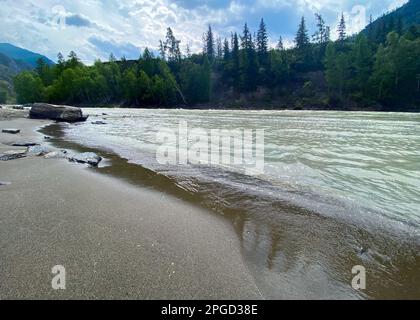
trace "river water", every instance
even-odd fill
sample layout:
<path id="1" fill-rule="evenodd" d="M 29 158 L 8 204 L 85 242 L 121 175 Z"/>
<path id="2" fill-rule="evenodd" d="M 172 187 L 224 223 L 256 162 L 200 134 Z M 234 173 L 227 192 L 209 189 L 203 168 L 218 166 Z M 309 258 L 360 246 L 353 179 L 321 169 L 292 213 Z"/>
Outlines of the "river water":
<path id="1" fill-rule="evenodd" d="M 170 178 L 179 189 L 192 195 L 198 202 L 231 219 L 242 240 L 244 257 L 265 295 L 270 298 L 420 298 L 420 115 L 397 113 L 276 111 L 238 111 L 131 109 L 84 109 L 91 116 L 86 123 L 63 126 L 65 139 L 85 146 L 114 153 L 134 164 Z M 211 130 L 264 130 L 264 169 L 256 175 L 249 175 L 241 164 L 200 164 L 158 163 L 156 153 L 163 144 L 177 146 L 176 142 L 158 140 L 157 134 L 169 129 L 178 135 L 180 124 L 190 130 L 203 129 L 195 135 L 210 137 Z M 367 288 L 363 292 L 351 289 L 352 269 L 356 264 L 367 268 Z M 188 148 L 194 145 L 195 137 L 190 137 L 186 145 L 178 145 L 177 154 L 188 155 Z M 91 124 L 98 119 L 106 124 Z"/>

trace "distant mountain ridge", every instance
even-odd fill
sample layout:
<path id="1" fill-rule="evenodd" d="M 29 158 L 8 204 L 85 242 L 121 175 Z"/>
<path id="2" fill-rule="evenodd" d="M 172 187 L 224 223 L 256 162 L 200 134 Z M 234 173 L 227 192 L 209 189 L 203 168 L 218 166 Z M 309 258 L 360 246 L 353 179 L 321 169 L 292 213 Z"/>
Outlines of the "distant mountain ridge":
<path id="1" fill-rule="evenodd" d="M 13 101 L 14 97 L 13 80 L 14 76 L 25 70 L 31 70 L 35 68 L 37 61 L 41 58 L 48 64 L 53 66 L 54 62 L 42 55 L 13 45 L 8 43 L 0 43 L 0 103 L 4 103 L 8 101 Z"/>
<path id="2" fill-rule="evenodd" d="M 371 31 L 378 37 L 379 34 L 379 40 L 384 40 L 386 34 L 391 31 L 397 31 L 400 27 L 402 32 L 407 31 L 411 26 L 416 25 L 420 25 L 420 0 L 408 0 L 410 1 L 398 8 L 393 11 L 385 13 L 385 14 L 374 21 L 361 32 L 367 34 Z"/>
<path id="3" fill-rule="evenodd" d="M 51 65 L 56 63 L 51 60 L 43 55 L 24 49 L 13 45 L 8 43 L 0 43 L 0 53 L 14 60 L 28 65 L 34 68 L 38 59 L 43 58 L 46 63 Z"/>

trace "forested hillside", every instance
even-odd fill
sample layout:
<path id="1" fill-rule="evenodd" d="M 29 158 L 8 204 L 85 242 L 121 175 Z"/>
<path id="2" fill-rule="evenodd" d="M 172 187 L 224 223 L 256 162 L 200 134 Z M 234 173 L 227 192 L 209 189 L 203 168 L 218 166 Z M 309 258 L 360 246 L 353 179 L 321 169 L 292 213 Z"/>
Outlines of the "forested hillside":
<path id="1" fill-rule="evenodd" d="M 381 42 L 385 41 L 385 35 L 394 30 L 400 34 L 406 32 L 410 26 L 420 23 L 420 0 L 411 0 L 406 4 L 399 8 L 393 11 L 383 15 L 383 16 L 376 20 L 371 22 L 363 31 L 364 34 L 369 37 L 372 41 Z"/>
<path id="2" fill-rule="evenodd" d="M 19 73 L 25 70 L 32 70 L 36 65 L 38 60 L 41 58 L 50 64 L 54 63 L 41 55 L 15 46 L 5 43 L 0 43 L 0 103 L 13 102 L 15 99 L 15 94 L 13 86 L 13 78 Z"/>
<path id="3" fill-rule="evenodd" d="M 32 68 L 31 66 L 23 62 L 12 59 L 5 55 L 0 52 L 0 103 L 6 103 L 6 102 L 14 99 L 13 78 L 19 73 L 24 70 L 31 70 Z"/>
<path id="4" fill-rule="evenodd" d="M 40 58 L 34 72 L 23 72 L 14 79 L 18 102 L 24 103 L 38 101 L 84 105 L 116 105 L 145 107 L 154 106 L 246 107 L 259 108 L 332 109 L 399 110 L 420 111 L 420 28 L 418 24 L 418 0 L 411 0 L 409 4 L 372 23 L 360 35 L 348 37 L 346 30 L 346 22 L 343 16 L 338 26 L 327 26 L 321 15 L 316 14 L 317 28 L 316 34 L 310 35 L 303 16 L 296 34 L 294 47 L 286 50 L 280 37 L 276 48 L 268 48 L 268 31 L 263 19 L 256 34 L 245 25 L 240 33 L 234 33 L 227 39 L 221 39 L 215 36 L 210 26 L 204 36 L 203 53 L 190 55 L 189 49 L 181 53 L 180 44 L 169 27 L 166 38 L 160 42 L 160 54 L 157 58 L 147 48 L 138 61 L 116 60 L 112 54 L 108 62 L 97 61 L 92 67 L 83 65 L 73 51 L 66 59 L 59 53 L 57 65 L 51 66 Z M 336 41 L 331 41 L 330 36 L 332 28 L 337 28 L 340 38 Z"/>

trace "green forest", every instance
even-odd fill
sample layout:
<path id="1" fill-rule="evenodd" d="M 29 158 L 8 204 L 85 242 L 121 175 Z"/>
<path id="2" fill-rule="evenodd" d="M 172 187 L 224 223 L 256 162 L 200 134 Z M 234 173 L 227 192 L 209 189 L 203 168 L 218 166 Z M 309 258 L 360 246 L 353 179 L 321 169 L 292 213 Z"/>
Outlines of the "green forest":
<path id="1" fill-rule="evenodd" d="M 297 29 L 294 48 L 285 48 L 281 37 L 274 49 L 269 47 L 267 26 L 262 18 L 256 34 L 245 24 L 240 33 L 232 33 L 229 38 L 221 39 L 215 35 L 210 25 L 204 36 L 203 51 L 198 54 L 191 54 L 188 48 L 182 53 L 179 42 L 171 28 L 167 29 L 166 38 L 159 43 L 160 53 L 155 55 L 147 47 L 137 61 L 123 59 L 117 60 L 112 54 L 107 62 L 97 61 L 91 66 L 84 65 L 73 51 L 65 58 L 59 53 L 57 65 L 50 65 L 39 58 L 35 70 L 22 72 L 14 78 L 14 85 L 18 103 L 43 102 L 92 106 L 111 105 L 145 107 L 159 106 L 248 107 L 312 109 L 420 110 L 420 26 L 415 24 L 405 25 L 402 18 L 384 17 L 377 21 L 373 21 L 358 35 L 347 36 L 346 23 L 343 15 L 337 29 L 339 37 L 335 42 L 330 39 L 331 29 L 320 14 L 316 14 L 316 33 L 309 34 L 304 16 Z"/>

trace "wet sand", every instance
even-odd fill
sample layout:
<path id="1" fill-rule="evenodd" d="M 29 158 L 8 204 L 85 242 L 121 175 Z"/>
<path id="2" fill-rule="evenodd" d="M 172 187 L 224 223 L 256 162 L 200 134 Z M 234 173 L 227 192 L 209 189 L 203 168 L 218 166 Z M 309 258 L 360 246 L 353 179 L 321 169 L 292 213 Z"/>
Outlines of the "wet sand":
<path id="1" fill-rule="evenodd" d="M 8 183 L 0 186 L 0 299 L 259 299 L 263 297 L 243 260 L 240 242 L 232 225 L 227 220 L 199 207 L 162 192 L 145 187 L 135 186 L 118 179 L 96 173 L 83 165 L 72 164 L 63 159 L 45 159 L 41 157 L 29 157 L 0 163 L 0 181 Z M 12 149 L 23 149 L 7 146 L 15 141 L 30 140 L 42 141 L 44 136 L 34 131 L 40 126 L 50 122 L 25 119 L 0 119 L 0 128 L 17 128 L 22 130 L 21 134 L 15 135 L 0 133 L 0 153 Z M 66 290 L 53 290 L 51 286 L 52 275 L 51 268 L 56 265 L 63 265 L 66 269 Z"/>

